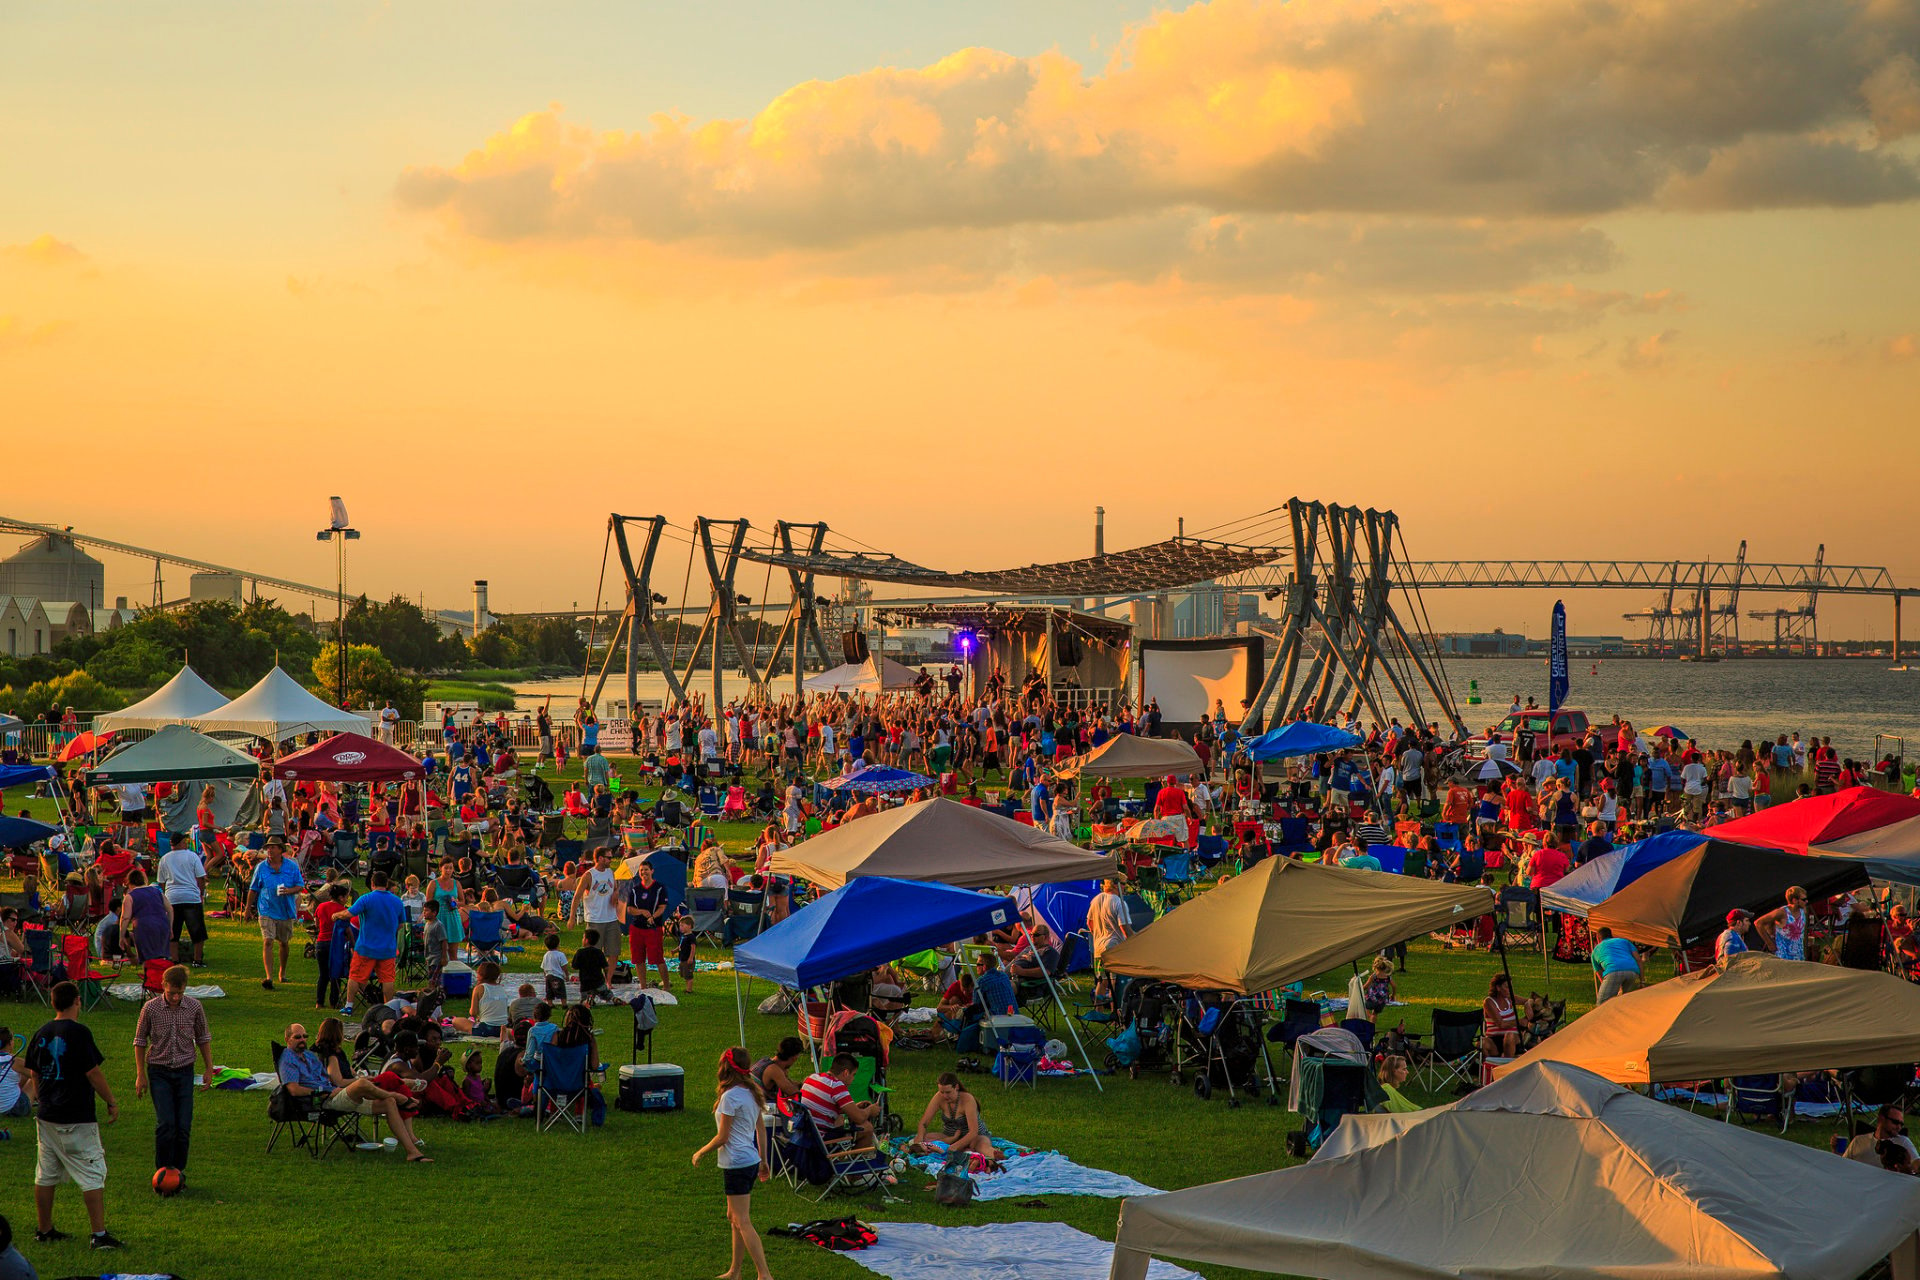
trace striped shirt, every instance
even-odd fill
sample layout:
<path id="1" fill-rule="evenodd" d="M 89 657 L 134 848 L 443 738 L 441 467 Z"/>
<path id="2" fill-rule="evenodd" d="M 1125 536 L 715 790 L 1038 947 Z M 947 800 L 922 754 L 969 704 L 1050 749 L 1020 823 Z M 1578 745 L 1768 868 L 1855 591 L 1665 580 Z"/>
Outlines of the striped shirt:
<path id="1" fill-rule="evenodd" d="M 835 1076 L 821 1073 L 809 1076 L 802 1084 L 800 1098 L 818 1128 L 822 1131 L 842 1127 L 848 1123 L 841 1108 L 852 1099 L 847 1086 Z"/>
<path id="2" fill-rule="evenodd" d="M 211 1035 L 204 1009 L 198 1000 L 184 995 L 177 1007 L 169 1005 L 164 996 L 156 996 L 143 1005 L 137 1021 L 134 1046 L 148 1050 L 148 1060 L 151 1065 L 171 1067 L 192 1066 L 198 1046 L 210 1043 Z"/>

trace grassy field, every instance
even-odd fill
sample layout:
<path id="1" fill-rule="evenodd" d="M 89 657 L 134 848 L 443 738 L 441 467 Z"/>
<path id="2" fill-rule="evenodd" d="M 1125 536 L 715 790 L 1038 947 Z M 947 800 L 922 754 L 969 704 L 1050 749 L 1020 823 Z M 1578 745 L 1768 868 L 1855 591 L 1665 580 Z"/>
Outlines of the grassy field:
<path id="1" fill-rule="evenodd" d="M 396 1155 L 337 1152 L 318 1163 L 284 1145 L 267 1156 L 266 1094 L 215 1091 L 198 1099 L 188 1190 L 170 1201 L 151 1194 L 152 1109 L 132 1096 L 132 1006 L 84 1015 L 108 1057 L 106 1071 L 123 1110 L 118 1125 L 102 1126 L 110 1162 L 109 1224 L 130 1246 L 110 1262 L 117 1271 L 175 1273 L 194 1280 L 320 1268 L 339 1280 L 418 1274 L 426 1251 L 444 1251 L 450 1271 L 474 1278 L 556 1272 L 578 1280 L 718 1274 L 726 1265 L 727 1241 L 717 1174 L 710 1163 L 690 1169 L 688 1155 L 711 1135 L 712 1064 L 737 1037 L 733 980 L 725 973 L 703 973 L 677 1007 L 661 1009 L 654 1057 L 686 1067 L 688 1108 L 678 1113 L 633 1115 L 611 1110 L 604 1129 L 537 1134 L 526 1120 L 421 1123 L 434 1165 L 408 1166 Z M 992 1132 L 1169 1190 L 1287 1165 L 1283 1138 L 1301 1119 L 1262 1100 L 1233 1111 L 1220 1095 L 1207 1102 L 1161 1075 L 1129 1080 L 1122 1073 L 1099 1095 L 1088 1080 L 1042 1081 L 1037 1089 L 1006 1091 L 989 1076 L 971 1078 Z M 292 1019 L 314 1026 L 313 963 L 295 957 L 287 985 L 261 990 L 257 931 L 241 922 L 214 921 L 204 981 L 223 985 L 228 998 L 208 1002 L 217 1063 L 267 1071 L 270 1043 Z M 921 1176 L 909 1173 L 896 1189 L 899 1203 L 841 1197 L 820 1208 L 775 1182 L 755 1193 L 755 1220 L 761 1228 L 835 1214 L 953 1224 L 1025 1219 L 1061 1221 L 1111 1240 L 1119 1201 L 1055 1197 L 1040 1208 L 1005 1202 L 959 1210 L 935 1206 Z M 33 1123 L 13 1120 L 13 1141 L 0 1143 L 0 1205 L 43 1277 L 98 1272 L 107 1261 L 85 1248 L 83 1207 L 71 1185 L 59 1192 L 56 1221 L 77 1240 L 49 1247 L 32 1242 Z M 1399 984 L 1409 1030 L 1427 1030 L 1433 1007 L 1476 1008 L 1500 959 L 1420 941 Z M 1592 985 L 1584 967 L 1554 965 L 1549 978 L 1537 952 L 1511 958 L 1516 989 L 1570 997 L 1570 1016 L 1591 1006 Z M 892 1073 L 898 1108 L 913 1121 L 954 1054 L 943 1050 L 896 1053 Z M 776 1277 L 844 1277 L 869 1274 L 848 1259 L 786 1239 L 768 1237 L 769 1262 Z M 602 1056 L 613 1064 L 628 1061 L 632 1016 L 623 1008 L 600 1013 Z M 791 1015 L 761 1016 L 748 1008 L 746 1046 L 758 1056 L 795 1028 Z M 36 1003 L 0 1011 L 15 1031 L 30 1032 L 45 1015 Z M 736 823 L 721 829 L 731 849 L 749 842 L 753 828 Z M 1342 992 L 1349 971 L 1343 968 L 1308 985 Z M 1827 1128 L 1796 1124 L 1793 1138 L 1823 1144 Z M 536 967 L 537 951 L 509 963 L 518 972 Z M 1223 1268 L 1197 1268 L 1210 1277 L 1242 1274 Z"/>

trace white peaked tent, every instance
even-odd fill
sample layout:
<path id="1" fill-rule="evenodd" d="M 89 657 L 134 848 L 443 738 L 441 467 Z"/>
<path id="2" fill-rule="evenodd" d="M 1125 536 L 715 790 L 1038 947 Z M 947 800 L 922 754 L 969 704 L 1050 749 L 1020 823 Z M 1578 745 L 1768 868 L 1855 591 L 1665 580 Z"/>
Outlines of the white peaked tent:
<path id="1" fill-rule="evenodd" d="M 132 729 L 156 730 L 170 724 L 190 723 L 225 706 L 229 700 L 208 684 L 189 666 L 184 666 L 167 683 L 143 700 L 119 711 L 108 713 L 95 718 L 92 726 L 95 733 Z"/>
<path id="2" fill-rule="evenodd" d="M 873 693 L 911 690 L 920 678 L 920 672 L 880 655 L 873 655 L 865 662 L 845 664 L 806 679 L 804 685 L 806 692 L 816 694 L 847 693 Z"/>
<path id="3" fill-rule="evenodd" d="M 350 732 L 369 735 L 373 728 L 368 718 L 338 709 L 312 695 L 276 665 L 250 689 L 220 709 L 191 719 L 191 724 L 205 733 L 230 732 L 251 734 L 278 742 L 300 734 Z"/>

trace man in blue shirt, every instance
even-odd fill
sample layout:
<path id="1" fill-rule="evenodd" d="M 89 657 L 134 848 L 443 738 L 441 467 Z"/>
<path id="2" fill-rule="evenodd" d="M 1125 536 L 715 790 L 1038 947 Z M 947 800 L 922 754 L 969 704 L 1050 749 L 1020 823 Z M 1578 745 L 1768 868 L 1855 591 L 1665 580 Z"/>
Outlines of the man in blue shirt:
<path id="1" fill-rule="evenodd" d="M 1602 1003 L 1616 995 L 1635 989 L 1641 985 L 1642 974 L 1636 947 L 1628 940 L 1614 937 L 1610 929 L 1602 927 L 1597 934 L 1597 939 L 1591 951 L 1591 960 L 1596 988 L 1596 1002 Z"/>
<path id="2" fill-rule="evenodd" d="M 1656 754 L 1648 764 L 1648 787 L 1650 795 L 1650 814 L 1656 816 L 1665 810 L 1668 792 L 1671 788 L 1674 777 L 1672 766 L 1664 755 Z"/>
<path id="3" fill-rule="evenodd" d="M 367 1005 L 384 1003 L 387 984 L 394 982 L 398 934 L 406 915 L 405 904 L 388 890 L 389 878 L 386 871 L 374 871 L 370 879 L 370 889 L 348 907 L 348 914 L 357 922 L 358 930 L 348 976 L 350 1002 L 355 991 L 364 989 Z M 343 1013 L 351 1013 L 350 1005 Z"/>
<path id="4" fill-rule="evenodd" d="M 1051 796 L 1048 788 L 1043 780 L 1036 780 L 1030 791 L 1030 813 L 1036 825 L 1044 827 L 1051 815 Z"/>
<path id="5" fill-rule="evenodd" d="M 1013 983 L 1000 968 L 997 955 L 987 954 L 980 959 L 981 968 L 975 983 L 976 995 L 989 1016 L 1004 1014 L 1013 1011 L 1017 1004 Z"/>
<path id="6" fill-rule="evenodd" d="M 1717 939 L 1715 949 L 1716 959 L 1723 967 L 1730 958 L 1749 951 L 1744 935 L 1746 928 L 1753 922 L 1751 913 L 1743 909 L 1735 908 L 1727 913 L 1727 927 Z"/>
<path id="7" fill-rule="evenodd" d="M 265 860 L 257 864 L 249 884 L 248 910 L 257 916 L 262 937 L 263 989 L 272 990 L 276 979 L 284 983 L 290 943 L 298 911 L 298 895 L 304 887 L 304 877 L 298 865 L 286 857 L 284 839 L 275 835 L 267 840 Z M 274 947 L 278 942 L 278 968 L 274 962 Z"/>
<path id="8" fill-rule="evenodd" d="M 355 1077 L 337 1086 L 320 1058 L 309 1049 L 306 1029 L 298 1023 L 288 1026 L 284 1036 L 284 1048 L 275 1067 L 279 1082 L 291 1097 L 310 1099 L 312 1107 L 338 1111 L 356 1111 L 364 1116 L 383 1116 L 411 1162 L 431 1162 L 419 1149 L 409 1122 L 399 1105 L 403 1095 L 382 1089 L 366 1077 Z"/>

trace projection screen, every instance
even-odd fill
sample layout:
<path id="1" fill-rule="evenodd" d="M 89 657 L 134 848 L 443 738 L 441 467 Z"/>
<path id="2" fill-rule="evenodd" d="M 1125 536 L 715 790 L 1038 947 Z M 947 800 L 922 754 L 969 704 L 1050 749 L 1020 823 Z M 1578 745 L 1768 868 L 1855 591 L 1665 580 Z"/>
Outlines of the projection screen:
<path id="1" fill-rule="evenodd" d="M 1186 732 L 1211 713 L 1216 699 L 1223 704 L 1230 723 L 1238 723 L 1264 679 L 1264 639 L 1259 636 L 1176 640 L 1142 640 L 1137 645 L 1141 679 L 1141 707 L 1151 698 L 1158 701 L 1164 727 Z"/>

